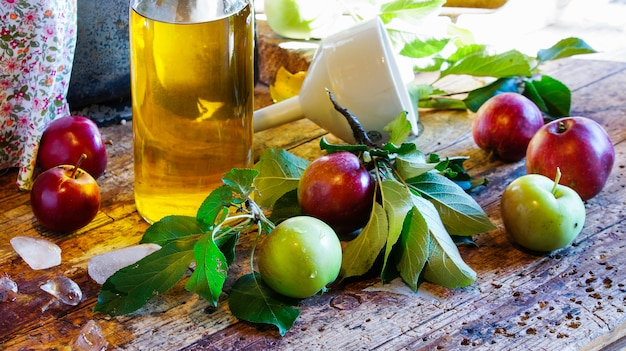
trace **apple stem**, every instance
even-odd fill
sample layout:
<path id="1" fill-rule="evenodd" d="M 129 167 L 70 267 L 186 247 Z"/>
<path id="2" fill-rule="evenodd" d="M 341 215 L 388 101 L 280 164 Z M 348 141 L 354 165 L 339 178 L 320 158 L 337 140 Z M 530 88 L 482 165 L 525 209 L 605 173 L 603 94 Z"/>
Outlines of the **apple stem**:
<path id="1" fill-rule="evenodd" d="M 551 192 L 554 196 L 556 193 L 556 188 L 560 180 L 561 176 L 561 172 L 559 167 L 557 167 L 556 172 L 554 185 Z"/>
<path id="2" fill-rule="evenodd" d="M 85 159 L 87 159 L 87 155 L 84 153 L 83 153 L 75 165 L 72 171 L 71 178 L 75 178 L 77 172 L 80 167 Z"/>

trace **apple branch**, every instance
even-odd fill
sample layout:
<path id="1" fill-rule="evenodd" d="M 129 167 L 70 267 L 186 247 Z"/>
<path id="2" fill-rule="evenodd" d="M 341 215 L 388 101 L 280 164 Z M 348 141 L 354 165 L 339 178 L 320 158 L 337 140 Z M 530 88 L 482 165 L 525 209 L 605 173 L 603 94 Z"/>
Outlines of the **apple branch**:
<path id="1" fill-rule="evenodd" d="M 330 99 L 336 111 L 340 113 L 345 117 L 349 124 L 351 128 L 356 141 L 362 144 L 366 145 L 370 147 L 377 147 L 378 145 L 371 140 L 356 117 L 344 107 L 338 104 L 334 97 L 334 94 L 330 90 L 326 89 Z"/>

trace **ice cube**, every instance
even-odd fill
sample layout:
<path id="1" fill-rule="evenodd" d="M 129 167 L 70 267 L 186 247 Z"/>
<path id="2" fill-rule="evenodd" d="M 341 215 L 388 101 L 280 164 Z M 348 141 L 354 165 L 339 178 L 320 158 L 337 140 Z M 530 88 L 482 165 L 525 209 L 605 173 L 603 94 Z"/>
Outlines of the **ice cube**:
<path id="1" fill-rule="evenodd" d="M 108 344 L 105 339 L 102 333 L 101 327 L 97 322 L 93 320 L 89 320 L 81 329 L 79 333 L 72 346 L 72 351 L 97 351 L 106 350 Z"/>
<path id="2" fill-rule="evenodd" d="M 91 278 L 99 284 L 103 284 L 109 277 L 122 268 L 133 264 L 152 253 L 160 249 L 162 247 L 156 244 L 148 243 L 146 244 L 140 244 L 112 251 L 95 256 L 90 259 L 88 263 L 88 273 Z"/>
<path id="3" fill-rule="evenodd" d="M 57 275 L 57 276 L 49 280 L 44 284 L 40 288 L 44 291 L 50 294 L 56 298 L 63 303 L 68 305 L 75 306 L 79 304 L 82 298 L 82 292 L 78 284 L 69 278 L 65 276 L 61 275 Z"/>
<path id="4" fill-rule="evenodd" d="M 11 279 L 9 275 L 5 274 L 2 276 L 0 276 L 0 302 L 10 301 L 14 301 L 17 297 L 18 287 L 16 282 Z"/>
<path id="5" fill-rule="evenodd" d="M 60 265 L 61 261 L 61 250 L 59 246 L 45 239 L 22 236 L 16 236 L 11 239 L 10 242 L 13 248 L 20 256 L 32 269 L 37 270 L 46 269 L 55 266 Z"/>

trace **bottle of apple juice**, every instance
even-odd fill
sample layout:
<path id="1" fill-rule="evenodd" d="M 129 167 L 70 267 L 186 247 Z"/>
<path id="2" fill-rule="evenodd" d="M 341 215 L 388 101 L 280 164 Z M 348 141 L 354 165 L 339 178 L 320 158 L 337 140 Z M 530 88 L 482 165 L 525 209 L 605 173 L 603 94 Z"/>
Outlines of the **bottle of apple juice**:
<path id="1" fill-rule="evenodd" d="M 254 84 L 254 12 L 250 0 L 131 0 L 130 25 L 132 116 L 134 143 L 134 193 L 137 210 L 150 224 L 168 215 L 180 215 L 195 216 L 199 207 L 208 194 L 221 183 L 222 175 L 234 167 L 251 167 L 253 160 L 253 128 L 252 124 Z"/>

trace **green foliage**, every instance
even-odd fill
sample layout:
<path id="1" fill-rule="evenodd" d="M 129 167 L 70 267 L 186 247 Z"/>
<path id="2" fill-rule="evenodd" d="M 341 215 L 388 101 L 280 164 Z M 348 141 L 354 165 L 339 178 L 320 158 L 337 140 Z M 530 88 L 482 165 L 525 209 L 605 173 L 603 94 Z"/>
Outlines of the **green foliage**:
<path id="1" fill-rule="evenodd" d="M 406 143 L 408 122 L 402 113 L 386 127 L 393 141 L 379 148 L 360 145 L 332 145 L 322 139 L 320 147 L 334 151 L 347 150 L 358 151 L 377 178 L 378 194 L 368 222 L 355 239 L 346 244 L 343 254 L 341 272 L 342 278 L 361 276 L 377 266 L 382 260 L 381 281 L 399 275 L 414 291 L 423 279 L 451 288 L 472 284 L 476 275 L 463 261 L 450 234 L 470 236 L 494 227 L 477 204 L 454 180 L 473 180 L 462 167 L 464 157 L 442 158 L 437 155 L 425 155 L 412 143 Z M 147 301 L 164 293 L 180 281 L 191 268 L 192 272 L 185 283 L 185 289 L 198 294 L 214 306 L 219 303 L 240 236 L 247 233 L 269 233 L 277 222 L 302 213 L 298 205 L 296 192 L 299 178 L 308 162 L 286 151 L 273 149 L 265 152 L 254 169 L 234 169 L 223 176 L 223 185 L 212 191 L 199 208 L 196 217 L 182 216 L 168 216 L 149 226 L 140 242 L 160 244 L 162 248 L 134 264 L 115 272 L 102 286 L 95 310 L 112 315 L 128 314 L 141 308 Z M 251 273 L 239 277 L 229 291 L 228 301 L 231 312 L 238 318 L 252 322 L 271 324 L 277 327 L 282 336 L 290 329 L 299 315 L 298 301 L 286 298 L 271 290 L 254 270 L 251 257 Z M 268 195 L 265 200 L 272 213 L 271 220 L 267 219 L 254 199 L 262 193 Z"/>
<path id="2" fill-rule="evenodd" d="M 388 227 L 387 217 L 383 208 L 380 204 L 376 203 L 367 224 L 356 238 L 352 240 L 344 247 L 341 271 L 340 275 L 345 278 L 348 277 L 364 275 L 373 265 L 380 253 L 386 242 Z"/>
<path id="3" fill-rule="evenodd" d="M 483 180 L 476 180 L 466 173 L 463 167 L 466 157 L 442 158 L 436 154 L 425 155 L 412 143 L 405 143 L 405 133 L 398 132 L 392 142 L 377 148 L 360 145 L 332 145 L 322 139 L 321 147 L 329 152 L 350 151 L 363 155 L 362 159 L 377 177 L 378 194 L 368 223 L 355 238 L 347 243 L 344 248 L 341 276 L 345 278 L 363 275 L 375 267 L 382 257 L 381 278 L 384 282 L 389 277 L 399 275 L 415 291 L 422 278 L 449 287 L 465 286 L 475 281 L 476 273 L 462 260 L 452 236 L 469 236 L 490 230 L 495 228 L 479 205 L 465 190 L 487 183 Z M 274 206 L 280 206 L 281 213 L 298 213 L 297 198 L 291 193 L 281 198 Z M 409 122 L 401 114 L 387 126 L 392 131 L 403 131 Z M 463 188 L 460 182 L 466 182 L 475 185 Z"/>
<path id="4" fill-rule="evenodd" d="M 468 110 L 476 112 L 481 105 L 494 95 L 504 92 L 519 92 L 530 98 L 546 116 L 553 118 L 569 116 L 571 100 L 571 93 L 567 86 L 554 78 L 540 74 L 539 65 L 549 61 L 581 54 L 595 53 L 583 40 L 576 38 L 569 38 L 560 41 L 548 49 L 539 50 L 536 57 L 529 57 L 513 50 L 502 53 L 490 53 L 486 46 L 477 44 L 463 45 L 447 57 L 442 57 L 439 53 L 433 55 L 440 73 L 439 79 L 449 75 L 467 75 L 479 77 L 491 77 L 495 79 L 493 82 L 468 92 L 467 97 L 461 100 L 451 98 L 456 92 L 443 92 L 426 86 L 416 87 L 409 87 L 410 94 L 418 106 L 424 108 L 457 109 L 463 107 L 451 101 L 463 102 Z M 407 55 L 408 51 L 404 50 L 399 53 Z"/>
<path id="5" fill-rule="evenodd" d="M 240 277 L 230 290 L 228 299 L 230 311 L 237 317 L 250 322 L 272 324 L 278 328 L 281 336 L 285 334 L 293 325 L 300 314 L 300 310 L 292 306 L 297 305 L 298 301 L 283 296 L 275 292 L 264 283 L 257 272 Z"/>
<path id="6" fill-rule="evenodd" d="M 356 277 L 378 268 L 382 282 L 399 275 L 414 292 L 424 280 L 450 288 L 464 287 L 475 282 L 476 274 L 463 260 L 456 245 L 472 244 L 471 236 L 494 228 L 488 217 L 467 191 L 488 182 L 471 176 L 462 167 L 466 157 L 441 157 L 435 154 L 424 155 L 413 143 L 404 142 L 411 130 L 403 113 L 386 128 L 391 134 L 391 141 L 379 148 L 362 145 L 332 145 L 322 138 L 320 148 L 328 152 L 346 150 L 358 154 L 376 177 L 377 193 L 369 221 L 356 237 L 344 246 L 341 278 Z M 269 234 L 277 222 L 302 213 L 297 201 L 298 181 L 309 162 L 281 149 L 270 149 L 264 151 L 254 169 L 234 169 L 223 176 L 223 185 L 212 191 L 201 205 L 195 217 L 168 216 L 153 224 L 145 232 L 140 242 L 158 244 L 162 248 L 114 274 L 102 285 L 95 310 L 112 315 L 122 315 L 138 310 L 151 299 L 165 293 L 192 271 L 185 284 L 185 289 L 197 293 L 215 307 L 223 291 L 241 234 Z M 377 0 L 381 17 L 401 54 L 421 61 L 415 66 L 427 71 L 440 71 L 440 78 L 451 75 L 466 75 L 495 78 L 491 83 L 469 92 L 463 100 L 453 98 L 460 92 L 446 92 L 427 84 L 411 84 L 408 92 L 419 107 L 476 110 L 491 96 L 506 91 L 519 91 L 535 102 L 546 115 L 558 118 L 569 114 L 571 93 L 564 84 L 551 77 L 539 74 L 539 65 L 548 61 L 595 51 L 579 38 L 567 38 L 531 58 L 514 50 L 501 53 L 490 52 L 487 47 L 469 41 L 470 34 L 456 27 L 451 31 L 456 37 L 437 38 L 431 35 L 401 30 L 395 22 L 415 23 L 433 14 L 443 5 L 444 0 Z M 251 273 L 240 276 L 228 292 L 228 307 L 236 317 L 250 322 L 272 324 L 282 336 L 292 327 L 299 315 L 298 300 L 285 298 L 269 288 L 255 271 L 252 257 L 250 263 Z M 451 45 L 455 47 L 447 57 L 443 55 Z M 266 218 L 263 209 L 271 210 L 270 219 Z"/>
<path id="7" fill-rule="evenodd" d="M 531 66 L 526 56 L 516 50 L 512 50 L 502 53 L 491 54 L 484 45 L 475 45 L 465 46 L 460 48 L 448 58 L 447 64 L 440 73 L 440 77 L 443 77 L 454 74 L 459 75 L 469 75 L 483 77 L 492 77 L 499 78 L 515 76 L 531 76 Z"/>
<path id="8" fill-rule="evenodd" d="M 383 2 L 380 6 L 380 17 L 383 23 L 389 23 L 394 20 L 417 21 L 429 16 L 441 8 L 441 7 L 445 2 L 445 0 L 394 0 Z"/>
<path id="9" fill-rule="evenodd" d="M 198 240 L 194 246 L 194 259 L 196 263 L 196 267 L 188 281 L 185 288 L 196 293 L 204 298 L 214 306 L 217 306 L 218 300 L 228 272 L 228 265 L 226 258 L 210 235 L 204 235 Z"/>
<path id="10" fill-rule="evenodd" d="M 537 56 L 539 63 L 543 63 L 552 60 L 569 57 L 576 55 L 593 53 L 597 52 L 585 42 L 579 38 L 570 37 L 561 40 L 549 48 L 540 50 L 538 51 Z"/>
<path id="11" fill-rule="evenodd" d="M 133 265 L 123 268 L 107 279 L 102 287 L 94 310 L 113 315 L 123 315 L 134 311 L 140 308 L 149 300 L 164 293 L 176 284 L 187 270 L 193 259 L 193 246 L 196 241 L 192 238 L 183 238 L 167 242 L 161 249 L 142 259 Z"/>
<path id="12" fill-rule="evenodd" d="M 259 160 L 254 167 L 260 174 L 255 181 L 256 185 L 262 190 L 257 193 L 258 195 L 255 200 L 260 206 L 268 206 L 272 204 L 279 198 L 287 192 L 297 188 L 298 182 L 301 175 L 308 164 L 308 161 L 297 157 L 281 149 L 269 149 L 264 151 Z"/>
<path id="13" fill-rule="evenodd" d="M 564 38 L 548 48 L 539 50 L 534 57 L 525 55 L 516 50 L 501 52 L 494 52 L 485 45 L 475 43 L 470 32 L 450 23 L 447 33 L 434 33 L 427 27 L 419 26 L 427 18 L 436 15 L 443 1 L 429 0 L 400 0 L 389 2 L 377 1 L 379 17 L 383 20 L 390 38 L 398 54 L 414 61 L 415 72 L 439 72 L 439 78 L 431 84 L 423 84 L 419 87 L 409 86 L 409 92 L 416 106 L 423 108 L 440 109 L 468 109 L 475 112 L 489 98 L 501 92 L 517 92 L 522 93 L 533 100 L 548 118 L 557 118 L 568 116 L 570 112 L 571 94 L 565 85 L 553 78 L 542 76 L 540 70 L 542 63 L 578 55 L 597 52 L 583 40 L 575 37 Z M 434 88 L 439 79 L 452 75 L 467 75 L 477 77 L 494 78 L 494 82 L 467 92 L 444 92 Z M 466 99 L 457 99 L 452 96 L 468 92 Z M 399 20 L 405 25 L 396 25 Z"/>
<path id="14" fill-rule="evenodd" d="M 407 180 L 407 182 L 414 193 L 427 199 L 433 204 L 442 220 L 445 227 L 449 233 L 459 236 L 469 236 L 496 228 L 485 215 L 481 207 L 473 198 L 469 196 L 454 182 L 442 175 L 434 172 L 428 172 L 413 178 Z"/>

